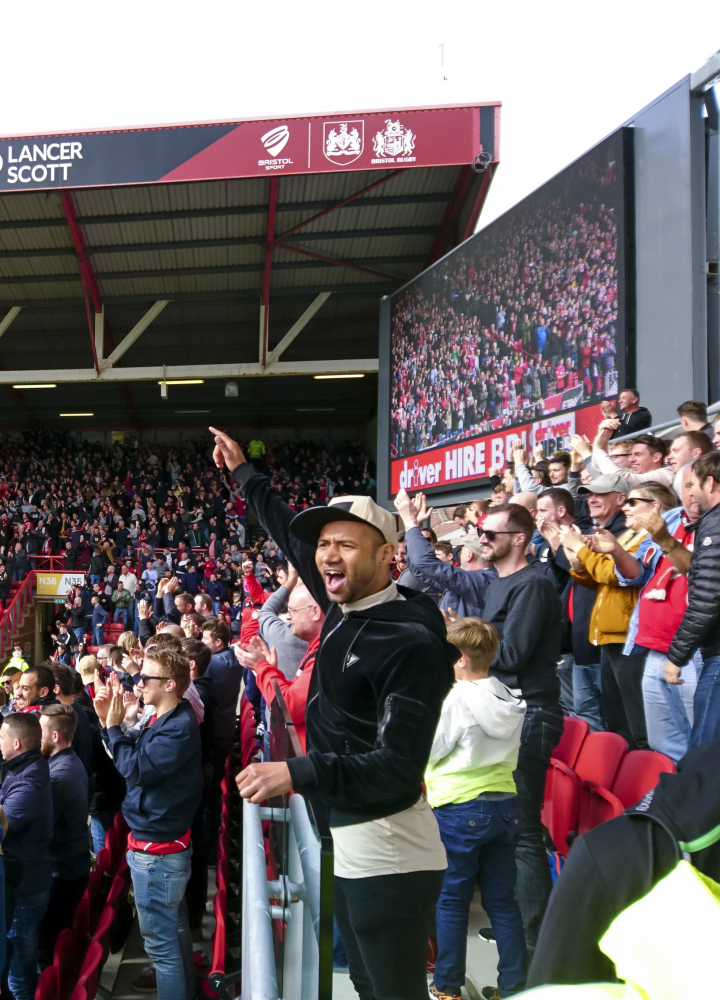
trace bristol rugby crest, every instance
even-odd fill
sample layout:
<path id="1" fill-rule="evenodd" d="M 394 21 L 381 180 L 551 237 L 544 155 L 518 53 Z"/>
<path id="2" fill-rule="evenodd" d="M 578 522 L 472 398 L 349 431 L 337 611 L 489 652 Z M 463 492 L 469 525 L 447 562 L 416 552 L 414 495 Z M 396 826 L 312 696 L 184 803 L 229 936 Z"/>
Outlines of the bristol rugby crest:
<path id="1" fill-rule="evenodd" d="M 411 130 L 397 121 L 393 122 L 391 119 L 387 119 L 385 132 L 378 131 L 373 138 L 375 156 L 380 158 L 404 161 L 415 160 L 411 155 L 415 146 L 416 136 Z"/>
<path id="2" fill-rule="evenodd" d="M 341 165 L 347 165 L 358 159 L 364 150 L 364 121 L 331 122 L 324 122 L 323 127 L 324 155 L 330 162 Z"/>

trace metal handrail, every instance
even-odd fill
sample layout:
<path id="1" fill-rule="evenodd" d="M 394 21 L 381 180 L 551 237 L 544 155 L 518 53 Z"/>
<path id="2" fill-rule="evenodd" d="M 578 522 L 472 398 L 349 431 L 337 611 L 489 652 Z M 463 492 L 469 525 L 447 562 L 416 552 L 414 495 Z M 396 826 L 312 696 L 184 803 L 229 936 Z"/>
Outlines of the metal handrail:
<path id="1" fill-rule="evenodd" d="M 265 855 L 260 807 L 243 799 L 243 874 L 242 897 L 242 1000 L 278 1000 L 278 992 Z"/>
<path id="2" fill-rule="evenodd" d="M 611 439 L 613 443 L 620 441 L 631 440 L 642 434 L 648 434 L 657 435 L 657 433 L 674 427 L 679 426 L 679 418 L 662 423 L 619 437 Z M 708 415 L 720 412 L 720 401 L 719 401 L 708 406 L 706 411 Z"/>

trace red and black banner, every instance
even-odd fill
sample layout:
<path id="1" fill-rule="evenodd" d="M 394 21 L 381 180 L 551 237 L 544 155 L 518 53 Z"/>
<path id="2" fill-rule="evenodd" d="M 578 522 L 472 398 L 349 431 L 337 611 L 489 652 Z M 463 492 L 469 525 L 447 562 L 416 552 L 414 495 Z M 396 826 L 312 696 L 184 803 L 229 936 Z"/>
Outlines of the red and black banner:
<path id="1" fill-rule="evenodd" d="M 483 151 L 496 161 L 499 105 L 482 106 L 372 112 L 244 122 L 0 139 L 0 191 L 58 188 L 74 188 L 299 174 L 469 164 Z"/>

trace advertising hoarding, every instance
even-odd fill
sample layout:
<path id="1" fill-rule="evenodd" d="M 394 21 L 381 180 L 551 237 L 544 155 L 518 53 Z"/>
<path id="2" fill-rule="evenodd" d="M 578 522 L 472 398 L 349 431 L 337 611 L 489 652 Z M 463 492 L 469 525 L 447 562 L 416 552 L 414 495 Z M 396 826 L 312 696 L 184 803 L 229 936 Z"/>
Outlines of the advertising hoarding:
<path id="1" fill-rule="evenodd" d="M 527 198 L 390 297 L 388 355 L 383 366 L 389 377 L 389 495 L 404 487 L 439 491 L 489 478 L 491 466 L 499 472 L 509 458 L 513 440 L 542 445 L 546 454 L 569 445 L 573 432 L 593 434 L 601 416 L 600 403 L 634 380 L 634 262 L 632 250 L 632 130 L 621 128 Z"/>
<path id="2" fill-rule="evenodd" d="M 232 123 L 119 130 L 49 136 L 0 139 L 0 191 L 74 188 L 300 174 L 468 164 L 483 150 L 496 160 L 499 105 L 370 112 Z"/>

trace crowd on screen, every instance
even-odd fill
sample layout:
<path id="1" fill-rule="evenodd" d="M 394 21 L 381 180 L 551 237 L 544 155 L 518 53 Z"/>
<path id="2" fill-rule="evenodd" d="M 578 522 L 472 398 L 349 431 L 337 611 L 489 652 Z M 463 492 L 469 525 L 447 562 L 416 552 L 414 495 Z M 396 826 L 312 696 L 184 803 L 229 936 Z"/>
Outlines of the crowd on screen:
<path id="1" fill-rule="evenodd" d="M 650 890 L 664 872 L 651 838 L 629 844 L 625 815 L 578 839 L 554 888 L 547 854 L 553 847 L 540 819 L 547 769 L 569 715 L 585 720 L 592 732 L 614 732 L 633 750 L 656 750 L 679 767 L 643 809 L 686 842 L 720 826 L 716 796 L 701 792 L 715 780 L 720 704 L 720 520 L 720 418 L 711 426 L 703 403 L 691 400 L 677 408 L 682 429 L 669 441 L 643 431 L 653 419 L 630 387 L 604 413 L 593 442 L 577 434 L 569 452 L 528 455 L 518 446 L 509 465 L 491 472 L 492 496 L 454 509 L 455 538 L 438 540 L 424 495 L 397 494 L 396 516 L 373 502 L 373 465 L 358 447 L 333 457 L 320 448 L 241 445 L 214 428 L 215 444 L 177 450 L 137 446 L 76 450 L 29 438 L 13 452 L 6 443 L 4 522 L 25 546 L 53 517 L 65 526 L 53 550 L 69 553 L 92 541 L 88 578 L 59 608 L 44 651 L 29 659 L 18 645 L 3 673 L 0 810 L 5 888 L 5 993 L 28 1000 L 87 886 L 91 865 L 120 809 L 129 828 L 128 856 L 139 923 L 150 965 L 140 969 L 132 988 L 167 1000 L 196 995 L 192 948 L 199 941 L 220 814 L 220 789 L 243 698 L 259 724 L 256 760 L 235 776 L 241 797 L 260 803 L 291 791 L 303 793 L 326 817 L 334 838 L 336 963 L 346 965 L 358 995 L 418 999 L 427 995 L 428 936 L 433 940 L 433 997 L 459 1000 L 465 982 L 469 908 L 477 884 L 491 924 L 480 933 L 498 946 L 498 983 L 481 988 L 483 1000 L 497 1000 L 546 983 L 594 982 L 611 976 L 598 937 L 626 903 Z M 305 756 L 270 761 L 262 732 L 278 688 L 289 711 Z M 128 525 L 168 532 L 172 521 L 187 533 L 173 546 L 126 534 Z M 720 878 L 720 858 L 712 851 L 692 857 L 705 876 Z"/>
<path id="2" fill-rule="evenodd" d="M 392 372 L 392 457 L 407 455 L 447 440 L 540 419 L 546 412 L 542 401 L 576 388 L 575 405 L 614 396 L 617 390 L 615 333 L 618 313 L 617 228 L 613 210 L 599 199 L 574 209 L 564 206 L 561 200 L 521 207 L 499 232 L 490 229 L 438 265 L 421 282 L 411 285 L 400 297 L 393 310 L 391 342 Z"/>

